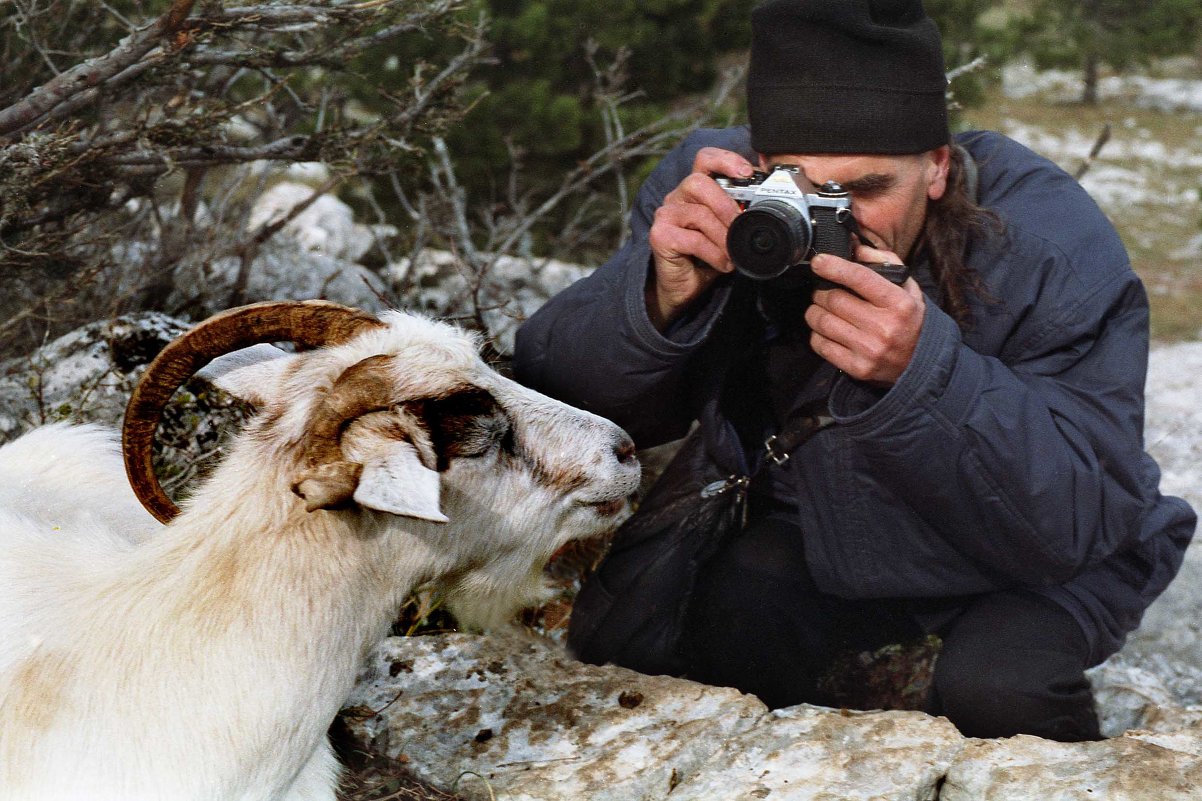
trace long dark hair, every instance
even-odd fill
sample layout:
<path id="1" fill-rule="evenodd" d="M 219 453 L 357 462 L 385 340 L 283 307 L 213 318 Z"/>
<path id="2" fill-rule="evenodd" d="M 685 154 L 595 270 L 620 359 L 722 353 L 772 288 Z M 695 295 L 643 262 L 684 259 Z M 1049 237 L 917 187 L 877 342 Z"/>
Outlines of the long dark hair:
<path id="1" fill-rule="evenodd" d="M 920 244 L 929 256 L 933 276 L 941 292 L 941 306 L 963 330 L 971 325 L 970 297 L 975 294 L 981 299 L 988 300 L 979 276 L 966 262 L 968 247 L 974 239 L 981 240 L 993 236 L 1001 237 L 1005 231 L 1002 220 L 992 211 L 978 205 L 970 193 L 968 176 L 970 167 L 965 163 L 966 154 L 961 148 L 952 145 L 946 188 L 942 198 L 929 202 Z"/>

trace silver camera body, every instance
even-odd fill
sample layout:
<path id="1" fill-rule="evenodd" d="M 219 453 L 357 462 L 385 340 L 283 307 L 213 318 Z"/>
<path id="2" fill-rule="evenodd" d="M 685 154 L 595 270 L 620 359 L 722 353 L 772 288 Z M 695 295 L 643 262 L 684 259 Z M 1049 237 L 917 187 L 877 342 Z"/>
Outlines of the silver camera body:
<path id="1" fill-rule="evenodd" d="M 768 173 L 756 172 L 748 180 L 717 176 L 714 180 L 744 209 L 728 229 L 727 248 L 734 266 L 741 274 L 756 280 L 770 280 L 791 272 L 809 273 L 809 262 L 817 253 L 830 253 L 850 261 L 853 253 L 852 234 L 860 234 L 852 213 L 850 194 L 835 182 L 828 182 L 818 189 L 794 165 L 779 165 Z"/>

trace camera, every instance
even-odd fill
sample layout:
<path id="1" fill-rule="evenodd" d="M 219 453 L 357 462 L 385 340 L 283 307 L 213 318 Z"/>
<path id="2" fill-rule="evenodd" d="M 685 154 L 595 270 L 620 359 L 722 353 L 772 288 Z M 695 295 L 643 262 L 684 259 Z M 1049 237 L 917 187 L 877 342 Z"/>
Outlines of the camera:
<path id="1" fill-rule="evenodd" d="M 715 180 L 743 210 L 728 229 L 727 250 L 737 271 L 752 279 L 765 281 L 789 274 L 800 277 L 810 277 L 809 261 L 817 254 L 826 252 L 851 261 L 853 251 L 852 234 L 856 234 L 865 244 L 872 245 L 862 235 L 852 213 L 850 194 L 837 182 L 830 181 L 817 188 L 794 165 L 778 165 L 769 173 L 756 171 L 748 180 L 716 176 Z M 902 283 L 906 278 L 885 274 L 893 283 Z"/>

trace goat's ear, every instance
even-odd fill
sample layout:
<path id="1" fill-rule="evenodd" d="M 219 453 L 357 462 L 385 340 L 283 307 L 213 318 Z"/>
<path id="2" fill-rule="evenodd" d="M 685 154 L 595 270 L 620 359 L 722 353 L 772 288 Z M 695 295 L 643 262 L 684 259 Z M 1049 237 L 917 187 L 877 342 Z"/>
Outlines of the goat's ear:
<path id="1" fill-rule="evenodd" d="M 215 359 L 197 373 L 197 375 L 252 406 L 263 407 L 281 382 L 283 370 L 290 362 L 289 354 L 269 344 L 260 344 L 238 350 Z"/>
<path id="2" fill-rule="evenodd" d="M 398 515 L 444 523 L 450 521 L 441 511 L 439 502 L 440 488 L 439 473 L 423 464 L 415 446 L 407 441 L 397 440 L 375 450 L 363 464 L 353 499 L 363 507 Z"/>

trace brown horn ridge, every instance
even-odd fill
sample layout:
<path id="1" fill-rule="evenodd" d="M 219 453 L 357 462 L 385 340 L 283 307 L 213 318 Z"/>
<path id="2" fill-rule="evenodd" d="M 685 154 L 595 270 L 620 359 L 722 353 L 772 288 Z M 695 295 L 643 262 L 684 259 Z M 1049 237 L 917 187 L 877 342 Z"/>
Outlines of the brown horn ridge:
<path id="1" fill-rule="evenodd" d="M 175 391 L 200 369 L 217 357 L 251 345 L 285 341 L 312 348 L 344 343 L 363 331 L 386 326 L 378 318 L 365 312 L 326 301 L 270 301 L 237 307 L 208 318 L 166 346 L 148 367 L 136 386 L 127 405 L 122 434 L 123 453 L 128 479 L 139 500 L 160 522 L 168 522 L 180 512 L 161 486 L 153 469 L 152 447 L 160 416 Z"/>

